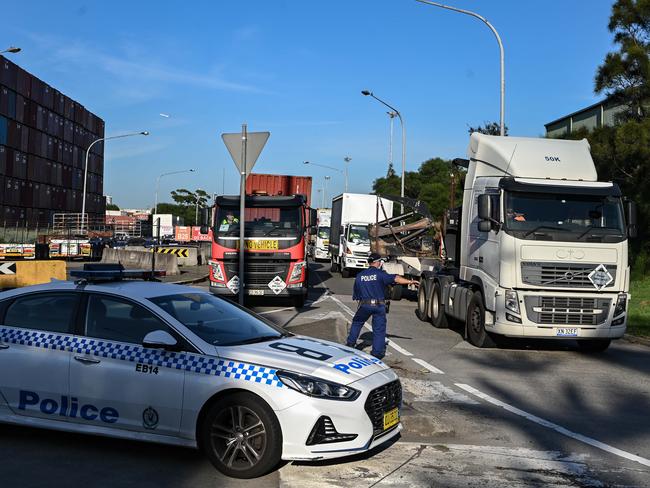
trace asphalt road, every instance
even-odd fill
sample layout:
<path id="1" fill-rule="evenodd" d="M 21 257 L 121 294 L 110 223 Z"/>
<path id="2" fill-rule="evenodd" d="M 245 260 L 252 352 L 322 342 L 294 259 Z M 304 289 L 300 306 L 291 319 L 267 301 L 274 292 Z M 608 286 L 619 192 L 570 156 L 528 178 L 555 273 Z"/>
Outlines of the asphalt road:
<path id="1" fill-rule="evenodd" d="M 338 486 L 362 487 L 415 486 L 483 487 L 522 486 L 650 486 L 650 348 L 620 341 L 602 355 L 585 355 L 576 350 L 575 345 L 552 342 L 516 342 L 502 349 L 480 350 L 464 342 L 459 330 L 438 330 L 414 317 L 415 303 L 406 299 L 392 304 L 388 327 L 391 343 L 385 361 L 397 370 L 404 386 L 403 431 L 401 439 L 377 452 L 336 462 L 287 464 L 264 478 L 248 482 L 223 478 L 194 450 L 4 426 L 0 426 L 0 458 L 4 459 L 1 487 L 58 486 L 120 487 L 307 486 L 313 487 Z M 298 312 L 288 304 L 252 303 L 251 308 L 294 332 L 343 342 L 354 308 L 351 298 L 352 280 L 330 275 L 328 265 L 312 264 L 310 301 Z M 370 332 L 365 330 L 361 337 L 369 347 Z"/>

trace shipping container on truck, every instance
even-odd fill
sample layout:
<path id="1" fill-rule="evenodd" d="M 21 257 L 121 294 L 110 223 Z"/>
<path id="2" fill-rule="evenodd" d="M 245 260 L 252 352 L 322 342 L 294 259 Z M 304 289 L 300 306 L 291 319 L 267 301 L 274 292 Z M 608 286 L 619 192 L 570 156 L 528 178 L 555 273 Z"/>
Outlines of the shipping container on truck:
<path id="1" fill-rule="evenodd" d="M 210 268 L 210 290 L 217 295 L 236 297 L 240 288 L 239 269 L 239 224 L 243 219 L 245 227 L 245 257 L 244 286 L 246 295 L 276 298 L 291 298 L 297 307 L 302 307 L 307 296 L 308 286 L 308 273 L 306 257 L 310 226 L 316 223 L 315 210 L 309 207 L 311 196 L 311 177 L 251 174 L 247 179 L 247 189 L 245 219 L 240 218 L 240 196 L 218 196 L 213 211 L 205 213 L 204 224 L 212 215 L 210 224 L 213 234 Z"/>

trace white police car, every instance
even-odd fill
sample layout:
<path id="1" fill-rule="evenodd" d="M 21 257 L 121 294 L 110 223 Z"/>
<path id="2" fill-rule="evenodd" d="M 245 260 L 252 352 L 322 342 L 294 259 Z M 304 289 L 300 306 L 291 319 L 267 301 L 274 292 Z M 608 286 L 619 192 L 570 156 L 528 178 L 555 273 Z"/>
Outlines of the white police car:
<path id="1" fill-rule="evenodd" d="M 96 283 L 88 272 L 88 282 L 55 282 L 0 293 L 0 422 L 18 424 L 202 448 L 215 467 L 231 477 L 250 478 L 266 474 L 281 460 L 313 460 L 339 457 L 366 451 L 396 436 L 400 430 L 401 385 L 395 373 L 382 362 L 363 353 L 334 343 L 289 334 L 237 305 L 195 288 L 145 281 L 111 281 Z"/>

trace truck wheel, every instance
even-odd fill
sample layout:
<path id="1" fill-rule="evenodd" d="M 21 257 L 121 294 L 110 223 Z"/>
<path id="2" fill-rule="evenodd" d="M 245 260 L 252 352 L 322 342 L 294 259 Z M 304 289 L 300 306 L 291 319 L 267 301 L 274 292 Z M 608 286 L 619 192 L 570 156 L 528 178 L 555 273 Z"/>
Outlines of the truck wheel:
<path id="1" fill-rule="evenodd" d="M 495 343 L 490 334 L 485 329 L 485 309 L 481 292 L 475 290 L 469 303 L 466 320 L 467 335 L 470 343 L 477 347 L 481 348 L 494 347 Z"/>
<path id="2" fill-rule="evenodd" d="M 609 347 L 611 343 L 611 339 L 593 339 L 589 340 L 582 340 L 578 341 L 578 345 L 581 352 L 590 352 L 594 353 L 603 352 Z"/>
<path id="3" fill-rule="evenodd" d="M 390 299 L 396 301 L 397 301 L 401 300 L 403 292 L 403 286 L 398 284 L 399 285 L 393 285 L 391 288 L 390 295 Z"/>
<path id="4" fill-rule="evenodd" d="M 200 428 L 200 440 L 202 449 L 212 464 L 221 472 L 231 477 L 247 479 L 262 476 L 279 464 L 282 448 L 282 432 L 278 421 L 272 410 L 263 400 L 247 392 L 238 392 L 216 402 L 210 407 Z"/>
<path id="5" fill-rule="evenodd" d="M 351 275 L 351 273 L 349 269 L 347 268 L 341 268 L 341 274 L 342 278 L 349 278 Z"/>
<path id="6" fill-rule="evenodd" d="M 333 273 L 340 271 L 338 265 L 333 257 L 331 259 L 331 264 L 330 271 Z"/>
<path id="7" fill-rule="evenodd" d="M 422 279 L 418 288 L 417 307 L 416 314 L 418 318 L 422 321 L 426 322 L 430 320 L 429 312 L 430 306 L 429 306 L 427 281 Z"/>
<path id="8" fill-rule="evenodd" d="M 448 321 L 442 301 L 442 290 L 439 283 L 435 281 L 430 300 L 430 315 L 432 324 L 436 328 L 443 329 L 448 328 Z"/>

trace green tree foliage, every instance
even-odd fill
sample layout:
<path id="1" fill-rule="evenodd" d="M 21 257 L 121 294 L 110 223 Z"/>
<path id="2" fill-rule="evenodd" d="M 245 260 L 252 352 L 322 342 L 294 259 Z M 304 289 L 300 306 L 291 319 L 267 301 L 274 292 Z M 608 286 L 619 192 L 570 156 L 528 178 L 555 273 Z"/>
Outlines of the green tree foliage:
<path id="1" fill-rule="evenodd" d="M 603 63 L 598 69 L 595 78 L 595 92 L 604 93 L 617 103 L 623 104 L 627 108 L 620 116 L 622 120 L 639 120 L 648 116 L 648 103 L 650 99 L 650 0 L 617 0 L 613 6 L 608 28 L 614 35 L 614 41 L 617 46 L 617 50 L 607 54 Z"/>
<path id="2" fill-rule="evenodd" d="M 483 125 L 480 125 L 476 127 L 468 127 L 468 133 L 471 134 L 474 132 L 478 132 L 482 134 L 491 135 L 496 135 L 496 136 L 500 135 L 500 124 L 497 122 L 493 122 L 485 121 Z M 507 137 L 508 134 L 508 129 L 507 125 L 504 125 L 504 132 Z"/>
<path id="3" fill-rule="evenodd" d="M 452 184 L 452 173 L 455 180 L 455 204 L 459 205 L 462 199 L 462 189 L 464 174 L 452 166 L 451 162 L 440 158 L 433 158 L 422 163 L 417 171 L 407 171 L 405 175 L 405 196 L 411 198 L 422 200 L 426 203 L 435 220 L 441 220 L 445 210 L 450 206 L 450 195 Z M 373 190 L 374 194 L 400 196 L 401 178 L 394 174 L 376 179 L 373 183 Z"/>
<path id="4" fill-rule="evenodd" d="M 171 192 L 171 197 L 175 203 L 158 203 L 158 213 L 161 214 L 169 213 L 183 218 L 185 225 L 198 225 L 195 219 L 197 203 L 198 201 L 199 214 L 201 208 L 208 206 L 210 195 L 203 190 L 198 189 L 193 192 L 186 189 L 178 189 Z"/>
<path id="5" fill-rule="evenodd" d="M 106 210 L 109 210 L 118 211 L 121 209 L 115 204 L 111 203 L 106 205 Z"/>

